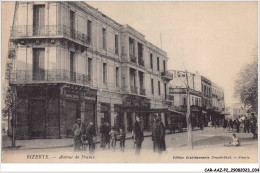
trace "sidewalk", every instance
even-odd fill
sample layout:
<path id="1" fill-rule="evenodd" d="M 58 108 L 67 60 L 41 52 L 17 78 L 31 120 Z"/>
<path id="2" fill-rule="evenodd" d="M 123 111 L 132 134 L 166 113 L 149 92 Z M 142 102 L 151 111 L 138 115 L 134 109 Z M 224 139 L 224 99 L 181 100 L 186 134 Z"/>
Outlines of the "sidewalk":
<path id="1" fill-rule="evenodd" d="M 72 138 L 66 138 L 62 139 L 39 139 L 21 140 L 16 140 L 16 145 L 18 149 L 42 149 L 55 148 L 72 147 L 74 142 L 74 139 Z M 9 137 L 5 135 L 3 135 L 2 142 L 2 148 L 5 149 L 14 149 L 12 148 L 11 147 L 12 141 L 11 137 Z M 144 137 L 150 137 L 152 134 L 152 132 L 144 132 Z M 132 135 L 129 131 L 126 135 L 126 139 L 131 139 L 132 137 Z M 98 136 L 97 143 L 100 143 L 100 136 Z"/>

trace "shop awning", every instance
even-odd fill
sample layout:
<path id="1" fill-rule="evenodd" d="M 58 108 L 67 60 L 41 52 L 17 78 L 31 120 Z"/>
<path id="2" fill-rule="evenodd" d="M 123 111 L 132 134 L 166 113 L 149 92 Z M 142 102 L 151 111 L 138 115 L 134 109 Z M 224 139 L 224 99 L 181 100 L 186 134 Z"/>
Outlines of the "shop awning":
<path id="1" fill-rule="evenodd" d="M 177 113 L 178 114 L 185 115 L 185 113 L 180 112 L 173 109 L 168 109 L 169 112 Z"/>
<path id="2" fill-rule="evenodd" d="M 154 113 L 165 112 L 163 113 L 171 112 L 182 115 L 185 115 L 185 113 L 180 112 L 170 108 L 160 108 L 162 109 L 158 108 L 160 109 L 150 109 L 149 112 Z"/>

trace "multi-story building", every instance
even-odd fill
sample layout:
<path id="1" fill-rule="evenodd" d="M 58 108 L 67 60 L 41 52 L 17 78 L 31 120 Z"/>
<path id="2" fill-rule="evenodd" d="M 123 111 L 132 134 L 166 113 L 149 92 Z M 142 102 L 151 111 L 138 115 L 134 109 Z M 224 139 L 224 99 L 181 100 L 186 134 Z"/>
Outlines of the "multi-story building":
<path id="1" fill-rule="evenodd" d="M 213 113 L 211 114 L 215 115 L 216 118 L 220 119 L 224 119 L 226 115 L 220 114 L 225 111 L 224 94 L 224 89 L 215 83 L 213 82 L 211 82 L 212 94 L 212 111 Z"/>
<path id="2" fill-rule="evenodd" d="M 212 107 L 212 96 L 211 81 L 205 77 L 203 75 L 201 78 L 201 82 L 202 98 L 202 111 L 205 115 L 206 113 L 206 123 L 204 124 L 207 124 L 207 122 L 212 120 L 212 111 L 211 113 Z"/>
<path id="3" fill-rule="evenodd" d="M 169 94 L 173 97 L 175 109 L 180 111 L 181 112 L 186 113 L 187 111 L 187 86 L 189 87 L 189 91 L 190 97 L 189 97 L 191 115 L 192 115 L 192 123 L 193 127 L 198 126 L 200 122 L 204 119 L 202 115 L 202 103 L 201 82 L 201 76 L 197 74 L 188 72 L 186 77 L 186 72 L 182 71 L 174 70 L 172 70 L 173 74 L 173 79 L 170 83 Z"/>
<path id="4" fill-rule="evenodd" d="M 204 121 L 204 125 L 207 127 L 208 121 L 218 119 L 218 120 L 223 119 L 224 115 L 219 113 L 223 113 L 225 105 L 224 104 L 224 92 L 223 88 L 212 82 L 208 79 L 206 77 L 202 76 L 197 73 L 192 73 L 188 72 L 186 77 L 186 72 L 182 71 L 175 70 L 171 70 L 173 73 L 173 79 L 170 83 L 169 93 L 174 97 L 174 106 L 178 108 L 178 107 L 182 107 L 182 111 L 186 113 L 186 103 L 187 99 L 186 88 L 188 85 L 190 92 L 190 97 L 191 113 L 194 117 L 194 121 L 197 122 Z"/>
<path id="5" fill-rule="evenodd" d="M 12 46 L 11 53 L 15 54 L 13 61 L 13 66 L 9 78 L 9 83 L 15 95 L 15 103 L 13 107 L 16 117 L 17 138 L 61 138 L 74 136 L 71 129 L 77 118 L 81 118 L 84 123 L 94 121 L 98 130 L 101 121 L 109 122 L 111 126 L 122 126 L 130 131 L 137 115 L 141 116 L 145 130 L 149 130 L 151 125 L 151 117 L 154 113 L 160 115 L 163 120 L 170 101 L 168 95 L 168 83 L 172 78 L 172 74 L 167 71 L 167 53 L 145 40 L 145 36 L 129 26 L 120 24 L 84 2 L 16 2 L 15 11 L 10 39 Z"/>

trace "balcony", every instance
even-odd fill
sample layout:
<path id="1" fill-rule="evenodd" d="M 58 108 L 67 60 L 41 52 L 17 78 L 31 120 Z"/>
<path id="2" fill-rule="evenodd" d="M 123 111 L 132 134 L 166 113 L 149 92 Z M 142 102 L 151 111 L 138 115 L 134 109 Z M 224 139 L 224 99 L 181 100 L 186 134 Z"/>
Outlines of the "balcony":
<path id="1" fill-rule="evenodd" d="M 90 76 L 87 75 L 74 72 L 70 72 L 69 70 L 63 70 L 57 69 L 59 70 L 39 70 L 41 71 L 35 73 L 31 70 L 21 70 L 11 71 L 10 74 L 10 83 L 13 84 L 17 84 L 46 83 L 61 83 L 66 82 L 84 85 L 90 85 L 92 84 Z"/>
<path id="2" fill-rule="evenodd" d="M 130 61 L 136 63 L 137 61 L 136 62 L 137 58 L 134 56 L 136 55 L 130 54 Z"/>
<path id="3" fill-rule="evenodd" d="M 146 95 L 146 92 L 144 88 L 140 88 L 140 95 Z"/>
<path id="4" fill-rule="evenodd" d="M 49 37 L 47 38 L 54 37 L 62 37 L 67 38 L 85 45 L 89 45 L 90 43 L 90 36 L 87 36 L 87 35 L 76 30 L 68 26 L 64 25 L 48 25 L 40 26 L 36 27 L 31 25 L 21 25 L 17 26 L 11 26 L 11 32 L 10 30 L 11 36 L 11 40 L 14 39 L 36 38 Z"/>
<path id="5" fill-rule="evenodd" d="M 173 79 L 173 74 L 171 72 L 167 71 L 163 72 L 161 72 L 161 74 L 162 78 L 163 78 L 169 81 Z"/>
<path id="6" fill-rule="evenodd" d="M 138 93 L 137 87 L 133 86 L 131 86 L 130 89 L 131 93 L 135 94 L 139 94 Z"/>
<path id="7" fill-rule="evenodd" d="M 138 58 L 138 61 L 139 65 L 144 66 L 144 62 L 143 58 Z"/>

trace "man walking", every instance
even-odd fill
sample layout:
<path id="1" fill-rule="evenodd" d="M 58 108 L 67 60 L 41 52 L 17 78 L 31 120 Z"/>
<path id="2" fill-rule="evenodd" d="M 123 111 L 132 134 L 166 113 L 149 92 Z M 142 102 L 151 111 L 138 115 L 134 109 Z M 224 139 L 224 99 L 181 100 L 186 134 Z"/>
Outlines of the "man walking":
<path id="1" fill-rule="evenodd" d="M 143 133 L 143 131 L 140 120 L 140 117 L 137 116 L 136 118 L 136 122 L 135 122 L 133 130 L 135 143 L 136 145 L 135 150 L 136 148 L 135 152 L 138 156 L 140 154 L 141 146 L 144 138 Z"/>
<path id="2" fill-rule="evenodd" d="M 255 116 L 254 117 L 254 113 L 251 113 L 252 117 L 251 118 L 251 132 L 253 133 L 253 137 L 254 139 L 257 138 L 257 128 L 256 123 L 257 125 L 257 120 Z"/>
<path id="3" fill-rule="evenodd" d="M 165 129 L 164 125 L 161 121 L 160 117 L 158 117 L 160 116 L 156 117 L 154 123 L 153 122 L 152 137 L 154 149 L 154 152 L 156 152 L 160 153 L 166 149 L 165 142 Z"/>
<path id="4" fill-rule="evenodd" d="M 80 117 L 79 119 L 77 119 L 76 123 L 73 125 L 72 130 L 74 133 L 74 151 L 79 151 L 81 146 L 81 136 L 82 132 L 81 128 L 82 126 Z"/>
<path id="5" fill-rule="evenodd" d="M 86 135 L 89 145 L 89 153 L 94 153 L 95 147 L 95 143 L 94 143 L 96 136 L 95 128 L 94 125 L 93 121 L 90 121 L 90 122 L 86 129 Z"/>
<path id="6" fill-rule="evenodd" d="M 237 131 L 238 134 L 240 130 L 239 131 L 240 125 L 240 121 L 239 123 L 238 117 L 235 121 L 235 124 Z"/>

